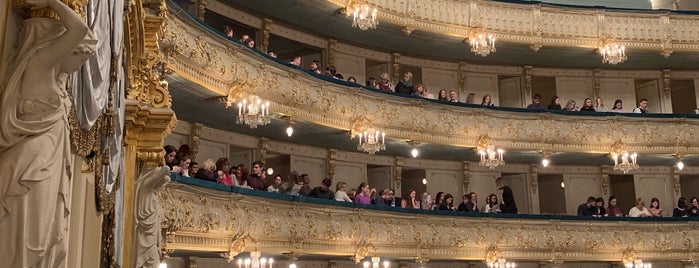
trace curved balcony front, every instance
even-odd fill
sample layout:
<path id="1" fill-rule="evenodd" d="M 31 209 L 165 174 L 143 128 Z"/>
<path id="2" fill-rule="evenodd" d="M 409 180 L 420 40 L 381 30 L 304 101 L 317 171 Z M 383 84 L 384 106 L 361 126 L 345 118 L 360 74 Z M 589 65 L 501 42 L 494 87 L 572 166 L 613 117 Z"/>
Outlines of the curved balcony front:
<path id="1" fill-rule="evenodd" d="M 615 262 L 638 259 L 650 262 L 695 262 L 699 256 L 699 218 L 601 218 L 566 216 L 467 213 L 403 209 L 332 201 L 251 190 L 173 175 L 173 180 L 159 195 L 163 211 L 161 217 L 166 237 L 165 249 L 172 251 L 195 251 L 218 252 L 231 259 L 241 252 L 254 251 L 277 254 L 286 254 L 293 258 L 304 255 L 347 256 L 358 262 L 367 257 L 377 256 L 400 260 L 415 260 L 419 262 L 434 260 L 482 260 L 495 257 L 522 262 L 550 261 L 555 263 L 601 261 Z"/>
<path id="2" fill-rule="evenodd" d="M 166 54 L 167 68 L 173 73 L 170 77 L 178 82 L 182 79 L 192 82 L 212 95 L 224 96 L 228 104 L 233 104 L 245 94 L 261 95 L 272 103 L 270 110 L 274 113 L 286 115 L 294 119 L 355 133 L 371 126 L 385 131 L 388 138 L 475 148 L 479 138 L 487 136 L 499 147 L 506 149 L 566 152 L 608 153 L 612 144 L 620 140 L 631 150 L 644 154 L 699 154 L 699 138 L 695 134 L 699 129 L 699 121 L 697 115 L 655 114 L 648 115 L 551 111 L 445 103 L 432 100 L 396 95 L 369 89 L 355 84 L 322 77 L 282 62 L 223 38 L 218 32 L 198 22 L 179 9 L 171 7 L 163 37 L 160 43 L 161 50 Z M 236 117 L 236 110 L 230 109 L 230 118 Z"/>

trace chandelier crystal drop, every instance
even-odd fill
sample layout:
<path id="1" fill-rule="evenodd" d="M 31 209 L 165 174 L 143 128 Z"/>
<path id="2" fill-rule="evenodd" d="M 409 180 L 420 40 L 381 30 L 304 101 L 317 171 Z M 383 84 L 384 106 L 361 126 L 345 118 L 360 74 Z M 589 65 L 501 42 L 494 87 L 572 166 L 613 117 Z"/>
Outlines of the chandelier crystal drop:
<path id="1" fill-rule="evenodd" d="M 496 40 L 494 35 L 486 32 L 480 27 L 472 28 L 470 35 L 469 33 L 468 42 L 471 47 L 471 51 L 477 55 L 484 57 L 488 56 L 492 52 L 496 52 L 495 42 Z"/>
<path id="2" fill-rule="evenodd" d="M 637 153 L 628 151 L 624 143 L 620 141 L 618 141 L 612 145 L 611 155 L 614 162 L 614 169 L 622 172 L 625 174 L 640 167 L 637 163 Z"/>
<path id="3" fill-rule="evenodd" d="M 500 258 L 502 259 L 500 259 L 493 261 L 487 263 L 487 267 L 490 268 L 516 268 L 516 264 L 513 262 L 508 262 L 504 259 Z"/>
<path id="4" fill-rule="evenodd" d="M 386 149 L 385 144 L 385 132 L 380 132 L 375 129 L 370 129 L 358 134 L 359 138 L 359 142 L 357 146 L 357 150 L 366 152 L 370 154 L 374 154 L 379 151 Z"/>
<path id="5" fill-rule="evenodd" d="M 599 48 L 599 53 L 601 54 L 603 63 L 614 65 L 625 62 L 627 58 L 625 51 L 625 46 L 619 44 L 612 39 L 606 39 L 601 42 L 601 46 Z"/>
<path id="6" fill-rule="evenodd" d="M 270 123 L 269 109 L 269 105 L 270 105 L 268 101 L 263 101 L 260 97 L 251 95 L 238 103 L 238 111 L 237 124 L 244 124 L 248 125 L 252 129 L 256 129 L 258 125 L 265 125 Z"/>
<path id="7" fill-rule="evenodd" d="M 352 12 L 353 17 L 353 21 L 352 26 L 360 29 L 361 30 L 375 29 L 378 25 L 377 14 L 377 8 L 373 7 L 366 3 L 361 3 L 356 6 L 353 13 Z"/>

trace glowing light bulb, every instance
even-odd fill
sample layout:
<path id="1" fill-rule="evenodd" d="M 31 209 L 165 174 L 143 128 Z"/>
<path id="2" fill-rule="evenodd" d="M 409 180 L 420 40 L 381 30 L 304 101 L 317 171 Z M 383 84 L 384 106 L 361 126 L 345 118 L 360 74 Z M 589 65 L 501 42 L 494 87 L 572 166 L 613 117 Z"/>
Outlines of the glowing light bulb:
<path id="1" fill-rule="evenodd" d="M 550 162 L 550 160 L 546 158 L 542 159 L 542 166 L 545 168 L 549 166 Z"/>
<path id="2" fill-rule="evenodd" d="M 290 124 L 286 129 L 286 133 L 288 137 L 291 137 L 293 134 L 294 130 L 292 126 Z"/>
<path id="3" fill-rule="evenodd" d="M 419 152 L 416 148 L 412 148 L 411 153 L 412 157 L 415 158 L 418 156 Z"/>
<path id="4" fill-rule="evenodd" d="M 679 171 L 683 170 L 684 166 L 685 166 L 683 162 L 682 161 L 678 161 L 676 165 L 677 165 L 678 170 L 681 170 Z"/>

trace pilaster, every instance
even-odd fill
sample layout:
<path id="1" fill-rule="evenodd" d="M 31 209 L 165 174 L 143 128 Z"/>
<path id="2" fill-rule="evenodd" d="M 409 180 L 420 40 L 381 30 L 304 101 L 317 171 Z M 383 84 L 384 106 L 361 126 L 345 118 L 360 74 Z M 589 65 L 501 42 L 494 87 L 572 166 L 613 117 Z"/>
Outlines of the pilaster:
<path id="1" fill-rule="evenodd" d="M 531 66 L 523 66 L 522 79 L 523 80 L 522 87 L 523 96 L 522 101 L 522 106 L 520 107 L 525 107 L 531 102 L 532 94 L 532 77 L 533 67 Z"/>
<path id="2" fill-rule="evenodd" d="M 261 34 L 260 37 L 261 39 L 259 43 L 260 43 L 259 49 L 264 52 L 268 52 L 269 45 L 269 41 L 271 29 L 273 25 L 273 21 L 272 20 L 268 18 L 264 18 L 262 21 L 262 25 L 260 30 Z"/>
<path id="3" fill-rule="evenodd" d="M 208 3 L 208 0 L 195 0 L 196 7 L 195 14 L 198 19 L 202 21 L 205 21 L 206 7 Z"/>
<path id="4" fill-rule="evenodd" d="M 463 161 L 462 168 L 463 172 L 462 177 L 463 191 L 461 191 L 465 194 L 470 192 L 470 162 L 466 161 Z"/>
<path id="5" fill-rule="evenodd" d="M 394 176 L 395 183 L 394 190 L 396 195 L 400 194 L 402 195 L 401 187 L 402 177 L 402 168 L 404 164 L 404 159 L 405 158 L 396 156 L 395 159 L 395 166 L 394 164 L 395 172 L 395 178 Z M 397 204 L 398 206 L 401 204 Z"/>
<path id="6" fill-rule="evenodd" d="M 663 69 L 660 83 L 661 97 L 660 99 L 661 103 L 661 113 L 672 113 L 671 85 L 671 69 Z"/>
<path id="7" fill-rule="evenodd" d="M 336 149 L 330 149 L 328 150 L 327 159 L 327 177 L 332 180 L 334 181 L 335 175 L 335 171 L 337 155 L 338 150 Z"/>
<path id="8" fill-rule="evenodd" d="M 257 158 L 264 164 L 262 165 L 266 165 L 266 154 L 267 152 L 269 139 L 263 137 L 259 139 L 259 141 L 257 151 Z"/>
<path id="9" fill-rule="evenodd" d="M 400 68 L 400 62 L 401 54 L 395 53 L 394 52 L 391 56 L 391 69 L 392 77 L 393 84 L 397 83 L 401 77 L 399 72 Z"/>
<path id="10" fill-rule="evenodd" d="M 335 58 L 337 46 L 337 40 L 333 39 L 328 39 L 327 52 L 327 65 L 325 66 L 334 66 L 335 64 Z"/>

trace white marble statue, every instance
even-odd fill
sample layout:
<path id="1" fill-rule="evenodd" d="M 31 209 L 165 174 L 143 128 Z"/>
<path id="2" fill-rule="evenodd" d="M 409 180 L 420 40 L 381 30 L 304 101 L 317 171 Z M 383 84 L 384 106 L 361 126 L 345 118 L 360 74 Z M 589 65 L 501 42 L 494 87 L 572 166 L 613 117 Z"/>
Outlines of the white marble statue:
<path id="1" fill-rule="evenodd" d="M 65 259 L 70 201 L 71 167 L 73 157 L 70 150 L 68 122 L 67 115 L 71 104 L 65 87 L 68 76 L 84 63 L 88 55 L 94 52 L 94 40 L 87 40 L 89 29 L 78 15 L 58 0 L 24 0 L 36 8 L 51 7 L 61 20 L 46 18 L 32 18 L 24 20 L 18 41 L 15 57 L 7 68 L 0 87 L 0 169 L 3 173 L 0 182 L 0 257 L 4 267 L 57 267 Z"/>
<path id="2" fill-rule="evenodd" d="M 135 202 L 136 232 L 135 254 L 136 258 L 134 267 L 139 268 L 155 268 L 159 266 L 161 253 L 161 244 L 160 207 L 157 196 L 155 192 L 170 181 L 168 166 L 164 166 L 142 171 L 136 183 L 136 198 Z"/>

